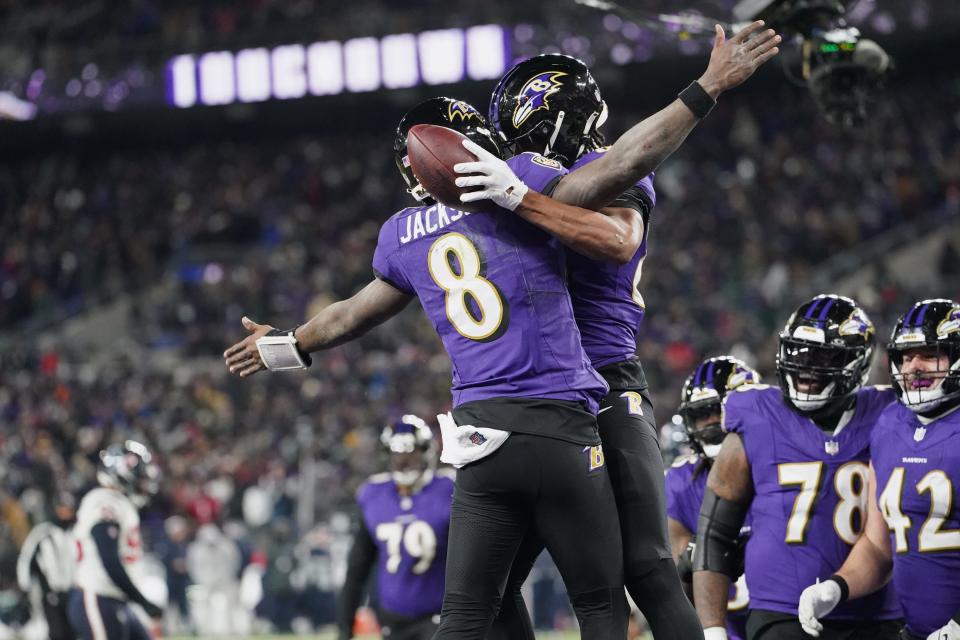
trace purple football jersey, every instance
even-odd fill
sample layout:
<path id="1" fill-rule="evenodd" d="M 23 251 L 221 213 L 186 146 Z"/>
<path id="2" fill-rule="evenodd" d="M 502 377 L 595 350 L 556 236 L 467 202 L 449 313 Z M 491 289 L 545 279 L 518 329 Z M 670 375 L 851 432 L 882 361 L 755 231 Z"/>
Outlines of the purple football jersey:
<path id="1" fill-rule="evenodd" d="M 833 574 L 843 564 L 862 529 L 867 497 L 865 489 L 870 455 L 870 437 L 882 409 L 895 399 L 889 388 L 867 387 L 859 391 L 851 420 L 835 434 L 824 432 L 808 419 L 788 407 L 779 388 L 758 385 L 740 387 L 724 397 L 724 429 L 740 434 L 750 466 L 755 495 L 750 508 L 752 531 L 746 546 L 746 578 L 751 590 L 751 608 L 795 615 L 802 589 Z M 847 620 L 891 620 L 901 616 L 892 588 L 885 588 L 869 596 L 840 604 L 826 619 Z"/>
<path id="2" fill-rule="evenodd" d="M 467 402 L 496 398 L 540 398 L 580 402 L 594 414 L 607 386 L 593 369 L 583 350 L 565 280 L 565 255 L 556 239 L 510 212 L 490 203 L 488 207 L 473 214 L 439 205 L 403 209 L 382 226 L 373 261 L 375 274 L 401 290 L 418 296 L 423 308 L 443 342 L 452 362 L 454 407 Z M 520 179 L 535 191 L 543 191 L 566 172 L 559 164 L 529 152 L 511 158 L 508 163 Z"/>
<path id="3" fill-rule="evenodd" d="M 706 486 L 709 468 L 704 468 L 694 479 L 694 474 L 700 460 L 697 456 L 686 456 L 675 461 L 666 473 L 665 483 L 668 516 L 681 524 L 696 537 L 699 514 Z M 730 640 L 745 640 L 747 614 L 750 601 L 746 580 L 742 575 L 737 582 L 731 584 L 728 601 L 726 629 Z M 741 538 L 747 538 L 750 532 L 749 513 L 741 531 Z"/>
<path id="4" fill-rule="evenodd" d="M 583 347 L 595 368 L 624 361 L 636 353 L 636 336 L 645 312 L 645 305 L 639 290 L 642 264 L 646 256 L 650 222 L 647 218 L 640 247 L 629 262 L 623 265 L 588 258 L 571 251 L 568 256 L 569 286 L 576 319 L 581 332 Z M 656 204 L 652 173 L 635 184 L 649 199 L 651 204 Z M 597 159 L 606 149 L 588 152 L 575 162 L 572 171 Z"/>
<path id="5" fill-rule="evenodd" d="M 920 638 L 947 624 L 960 606 L 960 511 L 957 486 L 960 482 L 960 411 L 956 411 L 924 426 L 914 413 L 898 402 L 885 409 L 874 432 L 871 445 L 872 460 L 876 475 L 878 504 L 890 528 L 890 542 L 893 553 L 893 582 L 909 631 Z"/>
<path id="6" fill-rule="evenodd" d="M 401 497 L 389 473 L 374 475 L 359 488 L 357 499 L 366 528 L 377 546 L 377 581 L 380 607 L 385 610 L 402 616 L 417 617 L 440 612 L 443 598 L 445 565 L 449 524 L 454 482 L 448 475 L 436 474 L 416 493 L 408 497 Z"/>

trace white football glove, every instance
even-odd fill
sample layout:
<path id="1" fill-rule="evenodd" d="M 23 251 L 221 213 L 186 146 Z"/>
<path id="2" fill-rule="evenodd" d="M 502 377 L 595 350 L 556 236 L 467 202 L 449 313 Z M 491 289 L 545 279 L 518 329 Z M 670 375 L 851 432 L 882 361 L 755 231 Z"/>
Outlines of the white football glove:
<path id="1" fill-rule="evenodd" d="M 827 580 L 816 584 L 808 586 L 801 594 L 798 606 L 798 618 L 803 629 L 809 636 L 818 637 L 823 629 L 820 619 L 829 614 L 841 600 L 842 592 L 839 584 L 833 580 Z"/>
<path id="2" fill-rule="evenodd" d="M 480 174 L 457 177 L 454 183 L 459 187 L 482 186 L 482 189 L 465 193 L 460 196 L 461 202 L 471 202 L 485 199 L 489 199 L 501 207 L 514 212 L 529 189 L 514 173 L 506 163 L 467 138 L 462 145 L 479 159 L 475 162 L 459 163 L 453 167 L 458 174 Z"/>
<path id="3" fill-rule="evenodd" d="M 954 620 L 950 620 L 947 624 L 931 633 L 928 635 L 927 640 L 960 640 L 960 625 Z"/>
<path id="4" fill-rule="evenodd" d="M 726 629 L 723 627 L 718 627 L 709 627 L 704 629 L 704 640 L 728 640 L 728 635 Z"/>

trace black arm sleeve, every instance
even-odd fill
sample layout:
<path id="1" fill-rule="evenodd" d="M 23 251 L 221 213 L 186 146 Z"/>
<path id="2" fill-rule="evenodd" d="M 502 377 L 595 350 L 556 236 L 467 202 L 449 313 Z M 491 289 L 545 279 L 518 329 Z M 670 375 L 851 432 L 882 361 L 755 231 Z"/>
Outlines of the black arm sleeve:
<path id="1" fill-rule="evenodd" d="M 119 525 L 114 522 L 101 522 L 93 527 L 91 534 L 96 544 L 97 549 L 105 570 L 111 580 L 131 601 L 141 605 L 151 615 L 158 607 L 146 599 L 133 583 L 123 566 L 119 554 Z"/>
<path id="2" fill-rule="evenodd" d="M 653 207 L 650 198 L 645 191 L 639 187 L 635 186 L 627 190 L 612 202 L 610 206 L 630 208 L 640 213 L 646 226 L 649 222 L 650 213 Z"/>
<path id="3" fill-rule="evenodd" d="M 352 638 L 354 618 L 363 598 L 363 591 L 368 579 L 371 570 L 376 562 L 377 548 L 375 543 L 361 519 L 354 528 L 354 540 L 349 554 L 346 577 L 342 588 L 338 610 L 338 631 L 340 640 Z"/>
<path id="4" fill-rule="evenodd" d="M 734 581 L 740 576 L 742 565 L 742 549 L 738 541 L 739 533 L 750 505 L 731 501 L 719 497 L 707 486 L 698 521 L 697 538 L 693 560 L 693 571 L 711 571 L 726 574 Z"/>

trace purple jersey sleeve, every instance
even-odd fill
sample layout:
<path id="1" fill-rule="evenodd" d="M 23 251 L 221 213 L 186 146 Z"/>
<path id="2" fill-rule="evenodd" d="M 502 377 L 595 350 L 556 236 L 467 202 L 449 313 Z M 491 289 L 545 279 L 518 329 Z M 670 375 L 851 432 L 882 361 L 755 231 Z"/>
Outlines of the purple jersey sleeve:
<path id="1" fill-rule="evenodd" d="M 759 412 L 757 405 L 760 390 L 768 389 L 767 385 L 742 385 L 725 396 L 722 405 L 722 428 L 729 433 L 736 433 L 743 438 L 745 427 L 755 420 Z"/>
<path id="2" fill-rule="evenodd" d="M 567 173 L 566 169 L 558 162 L 532 152 L 524 152 L 509 159 L 507 163 L 521 181 L 525 183 L 530 189 L 542 193 L 550 194 L 558 181 Z"/>
<path id="3" fill-rule="evenodd" d="M 698 458 L 690 457 L 679 460 L 667 471 L 665 481 L 667 508 L 667 515 L 684 526 L 689 531 L 694 535 L 696 531 L 700 505 L 702 501 L 703 493 L 702 487 L 693 481 L 693 475 L 698 463 Z"/>
<path id="4" fill-rule="evenodd" d="M 397 255 L 400 244 L 399 228 L 397 222 L 398 218 L 408 210 L 404 209 L 387 220 L 382 226 L 379 233 L 378 240 L 373 259 L 373 269 L 375 276 L 399 290 L 409 294 L 415 294 L 414 290 L 402 268 L 402 264 Z"/>

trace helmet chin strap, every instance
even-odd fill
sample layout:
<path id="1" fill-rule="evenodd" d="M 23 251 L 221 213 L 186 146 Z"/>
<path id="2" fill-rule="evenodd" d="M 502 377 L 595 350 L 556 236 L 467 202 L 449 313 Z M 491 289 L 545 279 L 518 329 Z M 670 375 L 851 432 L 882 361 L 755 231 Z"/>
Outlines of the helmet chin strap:
<path id="1" fill-rule="evenodd" d="M 557 140 L 561 127 L 565 117 L 565 111 L 560 110 L 554 125 L 553 131 L 545 149 L 542 155 L 548 156 Z"/>

